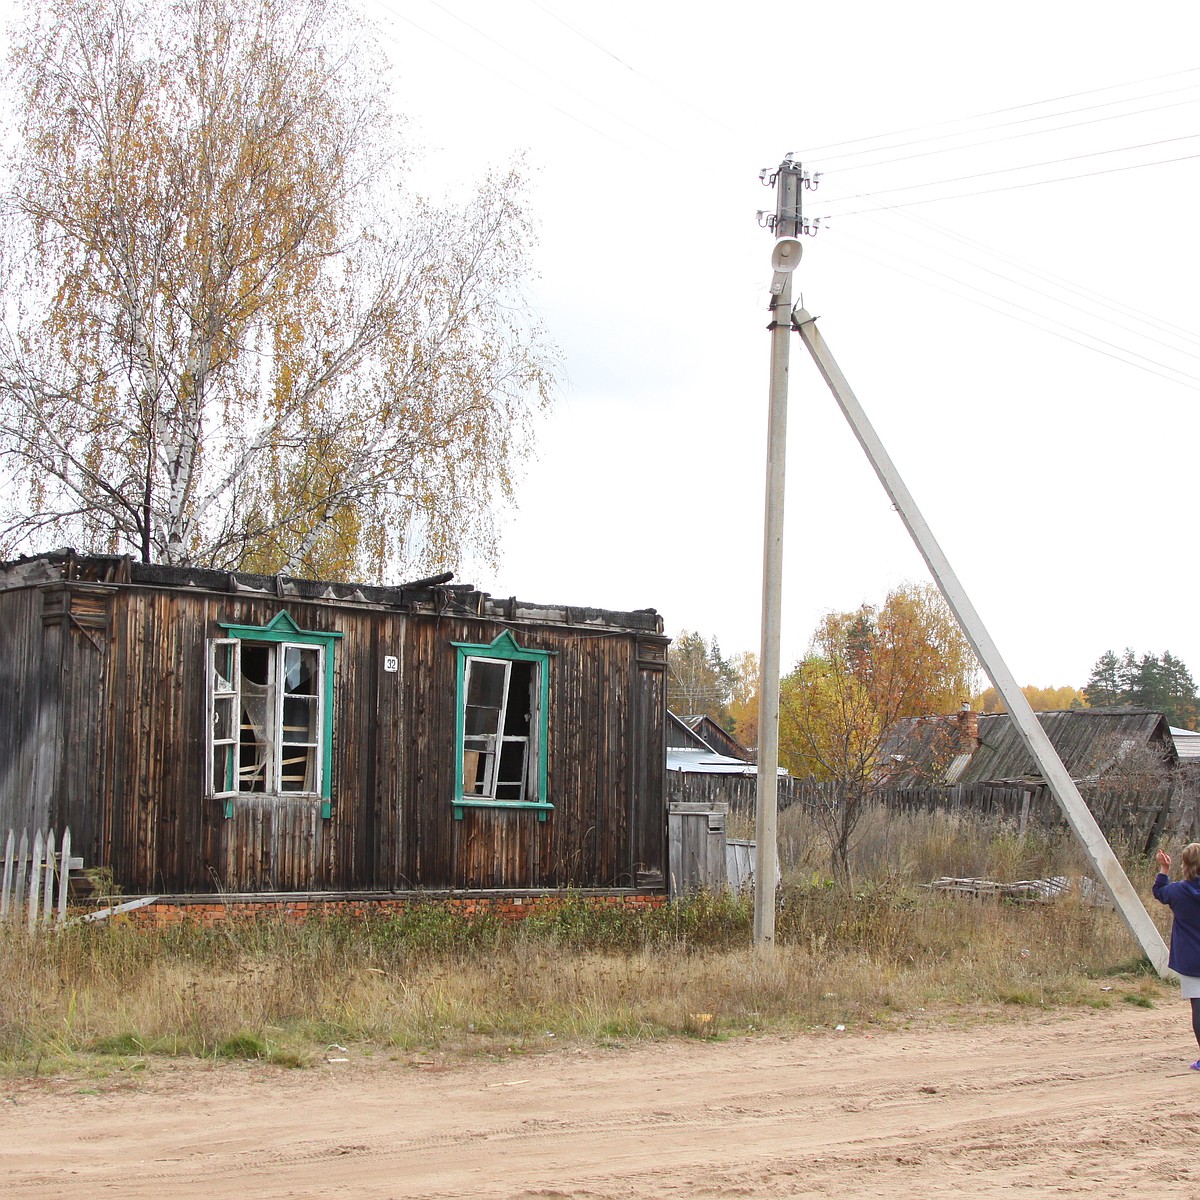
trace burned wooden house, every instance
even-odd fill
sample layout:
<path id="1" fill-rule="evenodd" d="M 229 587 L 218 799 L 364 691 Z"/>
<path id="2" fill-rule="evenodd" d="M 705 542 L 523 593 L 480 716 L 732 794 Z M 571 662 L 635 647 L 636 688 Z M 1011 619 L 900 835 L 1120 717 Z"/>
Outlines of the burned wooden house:
<path id="1" fill-rule="evenodd" d="M 0 827 L 69 827 L 88 865 L 108 867 L 127 893 L 664 888 L 667 824 L 663 779 L 666 647 L 661 618 L 652 610 L 621 612 L 522 603 L 438 579 L 397 587 L 335 584 L 137 563 L 64 551 L 0 565 Z"/>

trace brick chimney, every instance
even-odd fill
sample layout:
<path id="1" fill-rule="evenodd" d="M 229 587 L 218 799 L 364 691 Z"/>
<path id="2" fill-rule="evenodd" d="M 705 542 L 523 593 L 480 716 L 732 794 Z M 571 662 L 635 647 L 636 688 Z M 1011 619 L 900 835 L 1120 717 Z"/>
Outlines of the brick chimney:
<path id="1" fill-rule="evenodd" d="M 958 722 L 958 753 L 971 753 L 979 746 L 979 714 L 972 711 L 969 702 L 964 701 L 957 718 Z"/>

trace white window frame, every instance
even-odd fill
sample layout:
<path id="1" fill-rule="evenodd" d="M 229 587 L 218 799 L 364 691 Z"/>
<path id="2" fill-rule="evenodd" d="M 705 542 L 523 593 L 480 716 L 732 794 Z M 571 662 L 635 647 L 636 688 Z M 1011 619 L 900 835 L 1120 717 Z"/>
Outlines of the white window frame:
<path id="1" fill-rule="evenodd" d="M 463 792 L 478 801 L 500 802 L 496 789 L 501 785 L 500 773 L 505 745 L 523 745 L 519 796 L 506 798 L 515 803 L 535 803 L 541 798 L 530 794 L 530 757 L 536 762 L 540 718 L 539 677 L 540 663 L 531 663 L 528 732 L 521 735 L 505 734 L 511 694 L 513 660 L 469 654 L 464 661 L 464 706 L 469 699 L 472 674 L 476 664 L 484 664 L 490 669 L 503 666 L 503 684 L 495 733 L 470 735 L 463 731 L 464 753 L 469 742 L 484 740 L 486 747 L 483 752 L 485 767 L 483 787 L 480 791 Z M 502 785 L 511 785 L 516 780 L 504 780 Z"/>
<path id="2" fill-rule="evenodd" d="M 206 683 L 208 702 L 206 772 L 209 794 L 226 800 L 226 815 L 232 815 L 232 801 L 239 797 L 268 795 L 278 797 L 327 800 L 325 756 L 329 739 L 326 728 L 326 674 L 329 668 L 327 645 L 270 638 L 254 639 L 252 644 L 263 648 L 268 654 L 269 726 L 258 739 L 265 747 L 265 778 L 261 789 L 241 787 L 244 777 L 239 761 L 243 734 L 248 728 L 243 701 L 242 649 L 247 639 L 226 637 L 208 639 Z M 315 652 L 317 669 L 311 704 L 314 715 L 312 738 L 303 742 L 285 741 L 284 704 L 288 696 L 285 688 L 283 667 L 289 650 Z M 302 746 L 313 753 L 310 787 L 284 788 L 285 749 Z M 232 688 L 219 690 L 215 658 L 220 647 L 232 646 Z M 233 738 L 216 738 L 219 718 L 218 706 L 233 704 Z M 216 749 L 221 746 L 229 747 L 233 768 L 226 767 L 226 779 L 216 780 Z"/>
<path id="3" fill-rule="evenodd" d="M 451 642 L 457 653 L 455 739 L 455 776 L 452 796 L 454 820 L 463 820 L 465 810 L 476 808 L 535 810 L 538 821 L 545 821 L 554 807 L 548 796 L 549 685 L 551 660 L 558 652 L 520 647 L 510 631 L 504 631 L 490 643 Z M 488 735 L 478 734 L 467 737 L 466 730 L 470 675 L 473 663 L 505 666 L 504 685 L 496 733 L 489 752 L 492 758 L 482 792 L 474 791 L 478 778 L 470 779 L 466 761 L 469 741 L 482 741 Z M 530 665 L 530 718 L 527 733 L 505 736 L 504 731 L 510 698 L 513 664 L 518 662 Z M 520 798 L 496 797 L 496 783 L 504 745 L 525 742 Z"/>

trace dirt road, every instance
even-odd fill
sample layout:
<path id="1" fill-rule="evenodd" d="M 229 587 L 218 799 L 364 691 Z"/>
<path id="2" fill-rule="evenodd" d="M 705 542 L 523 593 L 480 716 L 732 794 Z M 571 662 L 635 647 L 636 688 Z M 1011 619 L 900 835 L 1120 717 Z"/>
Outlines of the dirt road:
<path id="1" fill-rule="evenodd" d="M 602 1200 L 633 1198 L 1013 1196 L 1178 1197 L 1200 1195 L 1200 1073 L 1186 1070 L 1191 1045 L 1184 1003 L 1175 1000 L 1148 1011 L 1128 1005 L 1067 1016 L 876 1035 L 848 1033 L 561 1052 L 438 1069 L 346 1054 L 350 1061 L 295 1072 L 240 1064 L 215 1067 L 159 1060 L 125 1085 L 60 1080 L 0 1083 L 0 1194 L 9 1197 L 253 1197 L 472 1198 Z"/>

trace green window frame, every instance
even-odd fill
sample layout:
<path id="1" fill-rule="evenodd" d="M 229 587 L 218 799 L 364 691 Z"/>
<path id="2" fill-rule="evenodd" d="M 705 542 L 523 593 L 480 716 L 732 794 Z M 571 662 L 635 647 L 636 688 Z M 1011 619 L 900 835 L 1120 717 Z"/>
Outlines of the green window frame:
<path id="1" fill-rule="evenodd" d="M 457 653 L 455 750 L 454 819 L 461 820 L 466 807 L 534 810 L 542 822 L 554 808 L 548 797 L 547 743 L 549 700 L 549 662 L 556 652 L 522 648 L 508 630 L 488 644 L 451 642 Z"/>
<path id="2" fill-rule="evenodd" d="M 331 816 L 334 649 L 342 633 L 301 629 L 285 610 L 265 626 L 217 622 L 224 636 L 209 639 L 207 658 L 208 731 L 207 776 L 210 795 L 224 800 L 224 815 L 231 818 L 237 797 L 267 795 L 320 801 L 322 819 Z"/>

